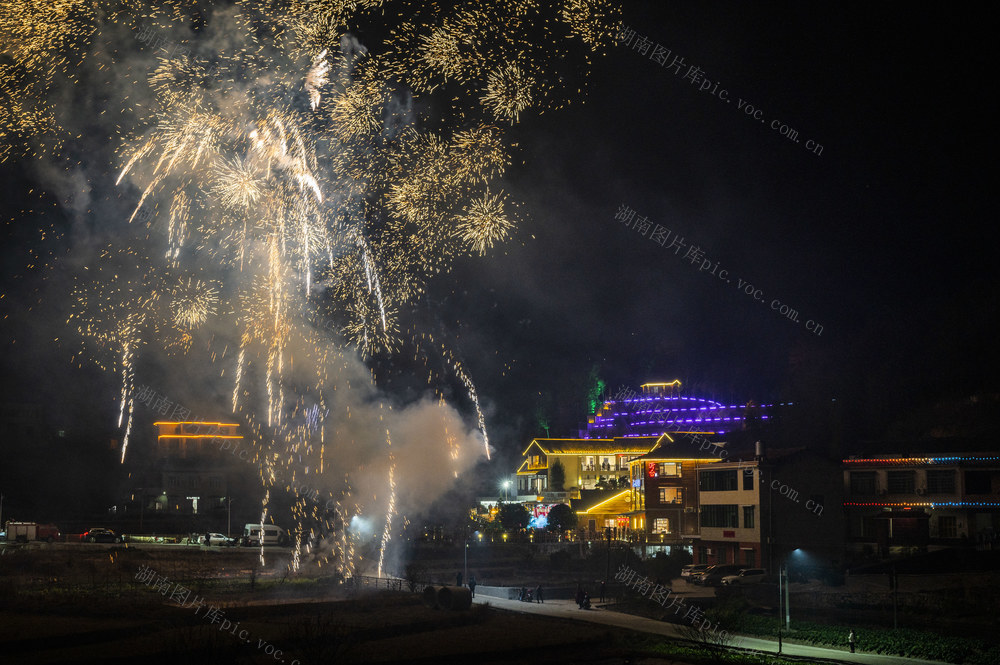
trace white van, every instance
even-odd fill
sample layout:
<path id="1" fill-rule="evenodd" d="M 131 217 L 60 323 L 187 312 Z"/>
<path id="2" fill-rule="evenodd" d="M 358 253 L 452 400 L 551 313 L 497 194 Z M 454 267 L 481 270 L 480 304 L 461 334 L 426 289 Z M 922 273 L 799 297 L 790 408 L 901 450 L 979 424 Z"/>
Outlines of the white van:
<path id="1" fill-rule="evenodd" d="M 286 532 L 278 526 L 266 524 L 246 524 L 243 536 L 243 544 L 248 546 L 273 545 L 284 545 L 288 543 L 288 536 Z"/>

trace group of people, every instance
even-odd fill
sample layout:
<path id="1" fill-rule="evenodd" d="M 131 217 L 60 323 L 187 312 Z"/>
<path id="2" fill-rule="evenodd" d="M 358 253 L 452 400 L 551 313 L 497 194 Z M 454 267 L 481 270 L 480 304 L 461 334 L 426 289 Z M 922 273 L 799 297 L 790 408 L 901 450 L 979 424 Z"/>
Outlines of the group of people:
<path id="1" fill-rule="evenodd" d="M 576 597 L 576 602 L 580 609 L 591 609 L 591 602 L 589 593 L 585 591 L 581 586 L 578 586 Z"/>
<path id="2" fill-rule="evenodd" d="M 532 590 L 522 586 L 520 590 L 518 600 L 528 602 L 533 602 L 544 603 L 542 586 L 540 584 L 536 586 L 533 593 Z"/>

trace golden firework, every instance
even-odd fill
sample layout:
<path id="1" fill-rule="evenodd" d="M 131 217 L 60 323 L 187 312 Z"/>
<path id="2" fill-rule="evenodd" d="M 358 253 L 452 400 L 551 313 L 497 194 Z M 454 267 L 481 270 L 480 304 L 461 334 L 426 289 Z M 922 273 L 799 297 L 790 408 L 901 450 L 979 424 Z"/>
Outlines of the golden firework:
<path id="1" fill-rule="evenodd" d="M 456 228 L 462 239 L 476 252 L 483 254 L 496 243 L 505 240 L 514 224 L 505 213 L 506 197 L 503 192 L 492 196 L 488 192 L 481 197 L 474 200 L 461 216 L 457 220 Z"/>

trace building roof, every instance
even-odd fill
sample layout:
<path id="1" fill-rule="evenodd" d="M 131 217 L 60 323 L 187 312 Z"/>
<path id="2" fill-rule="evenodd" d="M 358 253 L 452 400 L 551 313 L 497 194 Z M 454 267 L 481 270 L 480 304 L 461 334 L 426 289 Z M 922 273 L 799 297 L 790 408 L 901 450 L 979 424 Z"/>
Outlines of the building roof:
<path id="1" fill-rule="evenodd" d="M 537 447 L 539 451 L 547 455 L 590 455 L 635 454 L 640 455 L 648 452 L 656 446 L 659 437 L 619 437 L 612 439 L 593 439 L 569 438 L 565 439 L 539 438 L 534 439 L 521 455 L 526 455 L 532 447 Z"/>
<path id="2" fill-rule="evenodd" d="M 605 497 L 596 501 L 585 509 L 577 510 L 578 515 L 613 514 L 620 514 L 632 511 L 631 500 L 631 489 L 624 489 L 609 497 Z"/>
<path id="3" fill-rule="evenodd" d="M 888 454 L 870 457 L 851 457 L 842 461 L 846 468 L 872 467 L 902 467 L 948 465 L 976 465 L 980 464 L 993 465 L 1000 464 L 1000 452 L 992 454 L 973 454 L 969 453 L 959 454 L 927 456 L 908 456 Z"/>

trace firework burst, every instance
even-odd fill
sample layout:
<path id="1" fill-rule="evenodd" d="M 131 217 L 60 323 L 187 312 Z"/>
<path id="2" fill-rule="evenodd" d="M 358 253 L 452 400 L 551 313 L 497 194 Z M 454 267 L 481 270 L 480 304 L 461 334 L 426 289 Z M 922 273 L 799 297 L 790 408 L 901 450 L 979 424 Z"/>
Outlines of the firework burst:
<path id="1" fill-rule="evenodd" d="M 299 479 L 338 467 L 329 455 L 338 433 L 331 423 L 353 414 L 333 414 L 338 377 L 334 367 L 345 358 L 384 356 L 407 346 L 400 329 L 432 281 L 449 271 L 459 257 L 486 253 L 513 234 L 515 204 L 499 188 L 515 148 L 503 128 L 569 102 L 559 70 L 566 62 L 584 62 L 607 43 L 615 23 L 611 4 L 602 0 L 544 3 L 534 0 L 439 3 L 398 2 L 390 15 L 382 0 L 293 0 L 283 3 L 242 0 L 220 11 L 198 10 L 194 0 L 174 0 L 148 7 L 141 0 L 25 2 L 5 3 L 0 11 L 0 32 L 8 60 L 1 63 L 0 94 L 18 103 L 0 104 L 0 138 L 51 133 L 56 122 L 45 99 L 54 76 L 86 62 L 91 35 L 112 40 L 115 28 L 106 18 L 134 29 L 140 19 L 186 47 L 174 55 L 146 53 L 142 65 L 152 98 L 134 102 L 135 131 L 126 130 L 118 161 L 118 192 L 131 201 L 128 222 L 163 216 L 166 233 L 157 237 L 152 223 L 130 225 L 116 242 L 128 249 L 107 253 L 73 292 L 76 304 L 70 317 L 96 361 L 123 378 L 118 421 L 130 433 L 136 353 L 153 345 L 168 349 L 207 348 L 232 387 L 232 408 L 243 423 L 265 493 L 260 519 L 271 517 L 270 503 Z M 352 498 L 350 472 L 346 473 L 335 498 L 340 532 L 331 542 L 343 571 L 354 571 L 355 541 L 345 526 L 366 510 L 360 498 Z M 313 533 L 334 528 L 297 495 L 290 510 L 296 521 L 295 542 L 304 547 Z M 396 505 L 394 487 L 406 474 L 396 455 L 387 468 L 390 491 L 380 552 L 389 544 Z M 473 402 L 486 453 L 490 457 L 485 418 L 465 366 L 442 351 Z M 354 37 L 370 27 L 387 38 L 369 50 Z M 456 437 L 446 428 L 448 455 L 458 461 Z M 321 328 L 307 324 L 318 316 L 331 322 Z"/>

